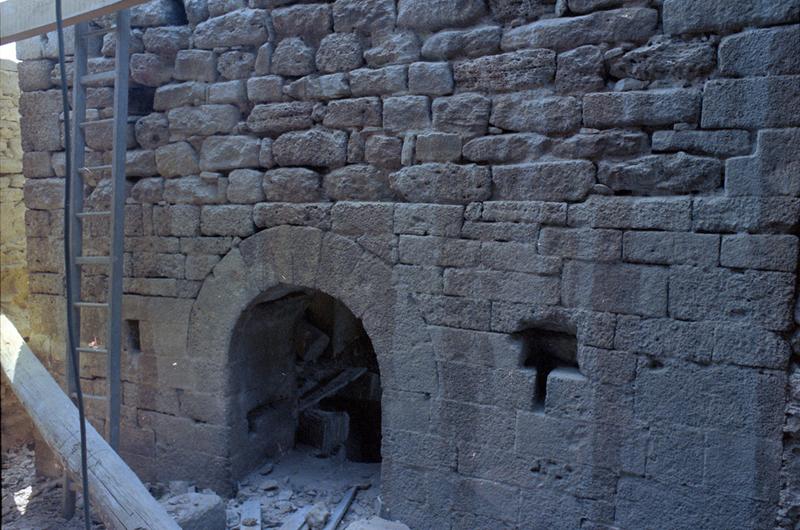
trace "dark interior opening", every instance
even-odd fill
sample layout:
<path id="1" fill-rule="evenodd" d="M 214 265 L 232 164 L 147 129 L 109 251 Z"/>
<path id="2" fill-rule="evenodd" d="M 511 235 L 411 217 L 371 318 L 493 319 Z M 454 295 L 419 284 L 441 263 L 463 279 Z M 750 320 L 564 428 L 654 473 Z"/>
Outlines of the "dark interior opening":
<path id="1" fill-rule="evenodd" d="M 126 341 L 126 349 L 129 354 L 136 354 L 141 353 L 141 341 L 139 321 L 137 320 L 124 320 L 124 326 Z"/>
<path id="2" fill-rule="evenodd" d="M 534 400 L 535 405 L 543 406 L 546 398 L 546 388 L 548 375 L 555 368 L 571 368 L 578 369 L 577 354 L 577 340 L 575 334 L 568 331 L 564 331 L 530 327 L 518 333 L 523 341 L 523 367 L 536 368 L 536 389 Z"/>

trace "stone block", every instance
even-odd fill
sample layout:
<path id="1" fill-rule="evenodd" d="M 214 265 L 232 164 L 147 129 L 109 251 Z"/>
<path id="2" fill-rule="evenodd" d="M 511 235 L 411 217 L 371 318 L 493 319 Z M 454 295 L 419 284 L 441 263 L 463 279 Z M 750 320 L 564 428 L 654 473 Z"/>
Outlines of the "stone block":
<path id="1" fill-rule="evenodd" d="M 781 370 L 785 367 L 791 353 L 790 345 L 778 333 L 770 332 L 756 326 L 721 323 L 716 326 L 713 336 L 713 361 L 720 363 L 734 364 L 739 366 L 760 367 Z"/>
<path id="2" fill-rule="evenodd" d="M 653 39 L 645 45 L 616 56 L 609 57 L 607 64 L 609 72 L 613 77 L 620 79 L 634 79 L 646 81 L 678 79 L 689 80 L 703 77 L 709 74 L 716 66 L 716 56 L 713 44 L 707 40 L 681 40 L 660 36 Z"/>
<path id="3" fill-rule="evenodd" d="M 787 197 L 699 197 L 694 199 L 694 203 L 692 217 L 694 229 L 698 231 L 715 232 L 790 232 L 800 224 L 800 200 Z"/>
<path id="4" fill-rule="evenodd" d="M 155 160 L 158 173 L 164 177 L 186 176 L 199 173 L 200 169 L 199 164 L 199 158 L 193 147 L 187 142 L 178 142 L 158 147 L 155 151 Z"/>
<path id="5" fill-rule="evenodd" d="M 176 521 L 183 530 L 211 530 L 225 525 L 226 521 L 225 503 L 217 494 L 195 493 L 187 493 L 166 499 L 164 506 L 167 511 Z"/>
<path id="6" fill-rule="evenodd" d="M 215 83 L 208 85 L 208 102 L 214 104 L 229 104 L 242 105 L 248 101 L 245 82 L 242 80 L 238 79 L 236 80 Z"/>
<path id="7" fill-rule="evenodd" d="M 664 316 L 667 310 L 667 294 L 668 272 L 664 269 L 658 267 L 622 264 L 601 264 L 567 261 L 564 266 L 562 278 L 562 297 L 565 306 L 627 314 L 647 316 Z"/>
<path id="8" fill-rule="evenodd" d="M 374 166 L 390 169 L 396 169 L 400 167 L 401 163 L 401 152 L 403 145 L 403 141 L 399 138 L 380 135 L 370 135 L 365 142 L 365 161 Z"/>
<path id="9" fill-rule="evenodd" d="M 791 0 L 779 0 L 766 2 L 762 0 L 744 0 L 736 5 L 722 0 L 665 0 L 663 7 L 663 24 L 665 33 L 674 34 L 717 32 L 729 33 L 742 27 L 778 24 L 797 20 L 800 16 L 800 7 Z"/>
<path id="10" fill-rule="evenodd" d="M 247 119 L 247 125 L 253 132 L 277 135 L 289 131 L 310 128 L 313 124 L 311 116 L 313 104 L 309 102 L 291 102 L 289 103 L 279 103 L 256 105 Z"/>
<path id="11" fill-rule="evenodd" d="M 542 49 L 526 50 L 465 60 L 454 63 L 453 74 L 456 85 L 460 90 L 475 90 L 497 92 L 531 89 L 546 85 L 553 81 L 556 69 L 556 54 L 552 50 Z"/>
<path id="12" fill-rule="evenodd" d="M 419 60 L 420 52 L 420 44 L 418 36 L 412 32 L 399 31 L 386 34 L 381 34 L 373 36 L 373 46 L 363 52 L 364 58 L 369 66 L 374 68 L 383 66 L 404 64 Z"/>
<path id="13" fill-rule="evenodd" d="M 614 347 L 628 352 L 644 354 L 660 359 L 669 358 L 681 359 L 702 364 L 709 364 L 715 347 L 714 327 L 713 323 L 677 321 L 665 318 L 647 319 L 630 316 L 618 317 L 614 339 Z"/>
<path id="14" fill-rule="evenodd" d="M 593 261 L 618 261 L 622 254 L 622 233 L 616 230 L 600 229 L 577 229 L 550 227 L 543 227 L 539 233 L 538 247 L 539 253 L 548 256 L 554 256 Z"/>
<path id="15" fill-rule="evenodd" d="M 332 171 L 323 177 L 323 184 L 325 195 L 330 199 L 336 201 L 345 201 L 349 200 L 360 201 L 379 201 L 392 199 L 393 195 L 388 183 L 388 176 L 386 172 L 371 165 L 360 164 L 346 166 Z"/>
<path id="16" fill-rule="evenodd" d="M 19 113 L 27 118 L 20 123 L 21 131 L 21 139 L 22 147 L 25 152 L 32 151 L 61 151 L 61 126 L 59 118 L 62 111 L 60 91 L 56 90 L 43 91 L 27 92 L 22 93 L 19 100 Z"/>
<path id="17" fill-rule="evenodd" d="M 17 68 L 20 91 L 28 92 L 42 90 L 48 90 L 51 86 L 51 79 L 50 74 L 53 68 L 53 62 L 49 60 L 28 60 L 18 64 Z"/>
<path id="18" fill-rule="evenodd" d="M 318 70 L 325 73 L 342 72 L 347 72 L 355 69 L 359 67 L 363 64 L 363 51 L 360 39 L 356 34 L 350 33 L 333 33 L 323 38 L 316 53 L 316 65 Z"/>
<path id="19" fill-rule="evenodd" d="M 537 132 L 543 134 L 561 134 L 576 130 L 580 127 L 581 119 L 581 110 L 580 101 L 573 97 L 537 96 L 525 93 L 502 95 L 495 97 L 490 120 L 490 124 L 505 130 L 517 132 Z"/>
<path id="20" fill-rule="evenodd" d="M 433 31 L 448 27 L 460 27 L 469 25 L 487 14 L 486 5 L 482 0 L 399 0 L 398 7 L 397 24 L 402 27 L 406 27 L 421 30 L 429 30 Z"/>
<path id="21" fill-rule="evenodd" d="M 493 18 L 501 22 L 514 26 L 529 20 L 534 20 L 552 12 L 556 0 L 489 0 L 489 7 Z M 556 15 L 560 15 L 556 9 Z"/>
<path id="22" fill-rule="evenodd" d="M 722 165 L 716 158 L 698 157 L 681 152 L 674 155 L 653 155 L 618 163 L 602 162 L 598 164 L 597 181 L 617 192 L 624 192 L 647 195 L 674 194 L 685 194 L 712 191 L 722 186 Z"/>
<path id="23" fill-rule="evenodd" d="M 658 12 L 653 9 L 630 8 L 602 11 L 582 16 L 558 18 L 537 21 L 508 30 L 503 35 L 501 46 L 504 50 L 514 50 L 522 48 L 549 48 L 558 51 L 565 51 L 582 45 L 624 41 L 635 42 L 644 42 L 656 32 L 658 21 Z"/>
<path id="24" fill-rule="evenodd" d="M 217 204 L 225 201 L 227 183 L 226 179 L 220 178 L 219 174 L 211 173 L 202 173 L 198 176 L 192 176 L 170 179 L 165 182 L 164 187 L 164 200 L 171 203 L 178 204 Z"/>
<path id="25" fill-rule="evenodd" d="M 465 159 L 475 162 L 501 164 L 534 161 L 542 157 L 550 145 L 550 141 L 547 137 L 533 133 L 492 135 L 471 139 L 463 145 L 463 155 Z"/>
<path id="26" fill-rule="evenodd" d="M 430 132 L 417 135 L 415 145 L 415 161 L 420 162 L 455 162 L 459 160 L 461 156 L 461 137 L 456 134 L 448 133 Z"/>
<path id="27" fill-rule="evenodd" d="M 719 49 L 720 71 L 723 75 L 744 77 L 749 76 L 800 74 L 800 45 L 794 37 L 800 30 L 800 26 L 795 25 L 773 28 L 747 31 L 726 37 L 721 41 Z"/>
<path id="28" fill-rule="evenodd" d="M 249 169 L 237 169 L 230 172 L 228 176 L 227 198 L 229 202 L 233 203 L 252 204 L 264 201 L 265 197 L 262 185 L 263 175 L 260 171 Z"/>
<path id="29" fill-rule="evenodd" d="M 173 205 L 169 206 L 157 206 L 153 208 L 154 225 L 157 235 L 166 236 L 180 236 L 189 237 L 198 236 L 200 232 L 200 207 L 193 205 Z"/>
<path id="30" fill-rule="evenodd" d="M 699 130 L 683 130 L 681 131 L 657 131 L 653 132 L 652 146 L 654 152 L 672 152 L 683 151 L 694 154 L 707 155 L 721 157 L 749 154 L 751 148 L 749 132 L 742 130 L 703 131 Z"/>
<path id="31" fill-rule="evenodd" d="M 374 97 L 365 97 L 363 98 L 347 99 L 330 102 L 327 107 L 323 123 L 326 127 L 339 128 L 351 128 L 380 127 L 382 122 L 381 103 L 380 98 Z"/>
<path id="32" fill-rule="evenodd" d="M 749 498 L 775 503 L 780 496 L 781 445 L 779 441 L 749 436 L 735 436 L 713 431 L 706 435 L 704 476 L 706 484 L 723 494 L 745 496 Z M 735 462 L 752 462 L 747 466 L 736 465 Z"/>
<path id="33" fill-rule="evenodd" d="M 198 107 L 182 107 L 169 110 L 167 116 L 169 123 L 170 134 L 187 137 L 194 135 L 208 136 L 218 133 L 230 133 L 240 120 L 240 113 L 237 107 L 230 105 L 202 105 Z"/>
<path id="34" fill-rule="evenodd" d="M 302 39 L 298 38 L 288 38 L 281 41 L 274 50 L 271 60 L 271 72 L 275 74 L 294 77 L 298 77 L 310 74 L 315 71 L 315 55 L 313 49 L 304 43 Z"/>
<path id="35" fill-rule="evenodd" d="M 305 131 L 293 131 L 282 134 L 273 142 L 272 149 L 273 155 L 277 164 L 283 166 L 305 166 L 334 168 L 342 166 L 346 163 L 347 143 L 347 134 L 342 131 L 320 128 Z"/>
<path id="36" fill-rule="evenodd" d="M 487 26 L 483 27 L 461 30 L 448 30 L 437 33 L 427 38 L 424 43 L 421 52 L 423 58 L 431 60 L 448 60 L 463 57 L 480 57 L 494 54 L 499 52 L 500 39 L 502 30 L 499 26 Z"/>
<path id="37" fill-rule="evenodd" d="M 263 191 L 268 201 L 285 202 L 297 202 L 297 203 L 318 201 L 321 197 L 320 176 L 317 172 L 303 168 L 279 168 L 265 172 L 263 179 Z"/>
<path id="38" fill-rule="evenodd" d="M 674 264 L 717 265 L 719 258 L 720 237 L 715 234 L 701 234 L 682 232 L 637 231 L 626 231 L 623 237 L 623 259 L 628 262 L 639 263 L 669 265 Z"/>
<path id="39" fill-rule="evenodd" d="M 479 300 L 461 297 L 419 294 L 415 298 L 426 316 L 426 320 L 429 325 L 456 327 L 479 330 L 488 331 L 490 326 L 490 315 L 491 303 L 487 300 Z"/>
<path id="40" fill-rule="evenodd" d="M 247 9 L 241 9 L 198 23 L 193 32 L 193 42 L 196 47 L 202 49 L 211 49 L 219 47 L 246 46 L 259 46 L 267 40 L 268 34 L 266 12 L 261 10 Z"/>
<path id="41" fill-rule="evenodd" d="M 287 85 L 284 89 L 284 93 L 289 96 L 296 99 L 323 100 L 347 97 L 351 95 L 350 89 L 346 75 L 341 73 L 337 73 L 322 76 L 310 75 L 302 78 Z"/>
<path id="42" fill-rule="evenodd" d="M 583 119 L 585 126 L 599 128 L 638 126 L 660 126 L 678 123 L 696 123 L 699 115 L 701 95 L 696 89 L 661 89 L 659 90 L 604 93 L 588 94 L 584 96 L 584 108 Z"/>
<path id="43" fill-rule="evenodd" d="M 168 83 L 173 77 L 174 65 L 162 56 L 150 53 L 133 53 L 130 58 L 130 79 L 135 82 L 148 87 L 157 87 Z"/>
<path id="44" fill-rule="evenodd" d="M 252 218 L 252 207 L 243 205 L 219 205 L 217 206 L 203 206 L 201 212 L 201 232 L 203 235 L 218 236 L 231 236 L 246 237 L 252 234 L 255 230 Z"/>
<path id="45" fill-rule="evenodd" d="M 247 136 L 210 136 L 203 141 L 200 154 L 200 168 L 204 171 L 211 171 L 255 167 L 259 166 L 260 143 L 258 138 Z"/>
<path id="46" fill-rule="evenodd" d="M 514 445 L 514 432 L 515 428 L 514 413 L 497 407 L 441 399 L 432 401 L 432 424 L 436 426 L 440 434 L 447 438 L 480 444 L 492 445 L 500 449 L 510 450 Z"/>
<path id="47" fill-rule="evenodd" d="M 535 245 L 531 244 L 510 242 L 483 242 L 481 246 L 481 263 L 486 267 L 493 270 L 502 270 L 547 275 L 558 275 L 561 268 L 561 257 L 539 255 Z"/>
<path id="48" fill-rule="evenodd" d="M 725 185 L 727 194 L 731 196 L 762 195 L 784 195 L 800 197 L 800 173 L 794 169 L 800 165 L 800 154 L 794 146 L 800 145 L 800 129 L 789 129 L 785 130 L 763 130 L 758 132 L 758 140 L 756 152 L 753 156 L 729 159 L 726 164 L 726 176 Z"/>
<path id="49" fill-rule="evenodd" d="M 36 178 L 53 176 L 54 170 L 51 165 L 51 158 L 49 152 L 27 152 L 23 154 L 22 164 L 23 162 L 23 175 L 27 178 Z"/>
<path id="50" fill-rule="evenodd" d="M 515 272 L 499 271 L 480 271 L 453 269 L 447 269 L 444 274 L 444 294 L 462 296 L 478 296 L 483 299 L 519 302 L 534 300 L 543 305 L 552 305 L 559 302 L 559 281 L 557 277 L 547 277 Z"/>
<path id="51" fill-rule="evenodd" d="M 393 28 L 396 14 L 394 0 L 340 0 L 334 3 L 332 11 L 334 31 L 341 32 L 369 33 Z"/>
<path id="52" fill-rule="evenodd" d="M 185 82 L 187 83 L 172 84 L 160 87 L 156 89 L 154 99 L 153 108 L 158 111 L 166 111 L 175 108 L 196 105 L 201 105 L 206 103 L 206 87 L 204 83 L 192 82 Z"/>
<path id="53" fill-rule="evenodd" d="M 594 183 L 595 175 L 595 167 L 590 161 L 557 161 L 501 166 L 493 166 L 492 177 L 494 188 L 493 198 L 501 200 L 579 201 L 586 197 Z"/>
<path id="54" fill-rule="evenodd" d="M 138 149 L 126 151 L 125 172 L 127 177 L 149 177 L 157 175 L 158 173 L 155 161 L 155 154 L 153 150 L 146 150 Z"/>
<path id="55" fill-rule="evenodd" d="M 350 81 L 350 85 L 353 96 L 361 96 L 391 94 L 399 92 L 405 91 L 407 87 L 407 67 L 403 65 L 396 65 L 376 69 L 362 68 L 351 71 L 349 75 Z"/>
<path id="56" fill-rule="evenodd" d="M 295 5 L 271 10 L 271 22 L 275 32 L 276 39 L 279 40 L 290 37 L 301 37 L 312 46 L 318 46 L 323 37 L 332 31 L 332 20 L 331 7 L 326 4 L 313 4 L 309 5 Z"/>
<path id="57" fill-rule="evenodd" d="M 246 90 L 248 99 L 254 103 L 279 102 L 284 99 L 283 90 L 283 79 L 279 76 L 267 75 L 269 76 L 253 77 L 249 78 L 246 82 Z"/>
<path id="58" fill-rule="evenodd" d="M 452 205 L 404 204 L 395 204 L 394 233 L 398 234 L 427 235 L 453 237 L 457 237 L 460 231 L 463 215 L 463 207 Z"/>
<path id="59" fill-rule="evenodd" d="M 390 185 L 392 189 L 407 201 L 415 202 L 461 204 L 488 199 L 491 193 L 491 178 L 488 168 L 475 165 L 465 165 L 429 163 L 404 168 L 390 175 Z"/>
<path id="60" fill-rule="evenodd" d="M 460 134 L 464 139 L 487 134 L 491 102 L 488 97 L 475 93 L 465 93 L 452 96 L 435 98 L 432 105 L 433 125 L 436 130 Z"/>
<path id="61" fill-rule="evenodd" d="M 449 63 L 428 63 L 420 62 L 409 65 L 408 75 L 409 91 L 415 94 L 421 94 L 435 96 L 449 94 L 453 92 L 454 83 L 453 76 Z"/>
<path id="62" fill-rule="evenodd" d="M 142 39 L 144 47 L 147 52 L 168 57 L 175 57 L 180 50 L 188 49 L 190 45 L 191 29 L 185 26 L 167 26 L 165 27 L 153 27 L 145 29 Z"/>
<path id="63" fill-rule="evenodd" d="M 383 108 L 383 125 L 386 130 L 402 132 L 403 131 L 425 129 L 429 127 L 431 122 L 430 99 L 426 96 L 400 96 L 385 98 Z"/>
<path id="64" fill-rule="evenodd" d="M 236 50 L 221 53 L 217 60 L 217 70 L 223 78 L 231 80 L 234 79 L 246 79 L 251 75 L 255 62 L 255 55 L 251 53 Z"/>
<path id="65" fill-rule="evenodd" d="M 596 196 L 592 195 L 583 203 L 569 206 L 568 217 L 568 225 L 573 226 L 589 226 L 595 228 L 653 229 L 658 230 L 688 230 L 692 223 L 692 204 L 690 200 L 685 198 L 640 198 Z"/>
<path id="66" fill-rule="evenodd" d="M 438 360 L 468 363 L 472 365 L 492 367 L 508 370 L 515 370 L 522 364 L 522 343 L 508 334 L 494 333 L 443 327 L 430 327 L 431 337 Z"/>
<path id="67" fill-rule="evenodd" d="M 267 42 L 259 47 L 256 56 L 256 60 L 254 66 L 255 75 L 262 76 L 270 73 L 272 56 L 274 49 L 271 43 Z"/>
<path id="68" fill-rule="evenodd" d="M 798 237 L 793 235 L 759 235 L 737 234 L 723 236 L 720 255 L 720 264 L 724 267 L 769 270 L 789 272 L 796 272 L 798 265 Z"/>
<path id="69" fill-rule="evenodd" d="M 466 267 L 477 265 L 480 261 L 480 242 L 435 237 L 401 236 L 399 244 L 400 262 L 405 263 L 423 265 Z"/>
<path id="70" fill-rule="evenodd" d="M 559 141 L 552 148 L 552 153 L 561 158 L 599 159 L 610 156 L 627 156 L 646 152 L 648 145 L 648 138 L 646 134 L 638 131 L 610 129 L 588 133 L 580 133 Z M 653 134 L 660 134 L 660 130 Z"/>
<path id="71" fill-rule="evenodd" d="M 193 27 L 209 17 L 209 13 L 208 9 L 207 0 L 183 0 L 185 11 L 189 24 Z"/>
<path id="72" fill-rule="evenodd" d="M 134 127 L 134 132 L 136 140 L 141 146 L 147 149 L 155 149 L 168 143 L 169 139 L 169 123 L 165 115 L 161 113 L 152 113 L 148 115 L 138 119 Z"/>
<path id="73" fill-rule="evenodd" d="M 800 126 L 800 117 L 793 113 L 785 113 L 783 109 L 800 107 L 800 76 L 770 76 L 740 79 L 724 79 L 707 81 L 704 91 L 701 125 L 705 128 L 738 128 L 751 129 Z"/>
<path id="74" fill-rule="evenodd" d="M 259 203 L 254 208 L 253 216 L 256 226 L 260 228 L 266 228 L 283 225 L 309 226 L 327 230 L 331 227 L 329 216 L 330 204 L 308 203 L 303 204 L 281 203 Z"/>
<path id="75" fill-rule="evenodd" d="M 602 49 L 597 46 L 584 46 L 558 54 L 557 70 L 555 78 L 556 88 L 561 94 L 579 94 L 601 90 L 605 87 L 603 56 Z"/>

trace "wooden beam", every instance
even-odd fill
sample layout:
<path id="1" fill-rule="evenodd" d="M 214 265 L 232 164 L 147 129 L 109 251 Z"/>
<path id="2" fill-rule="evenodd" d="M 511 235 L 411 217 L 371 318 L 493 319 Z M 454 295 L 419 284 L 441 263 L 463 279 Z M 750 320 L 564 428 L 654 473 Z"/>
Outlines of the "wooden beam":
<path id="1" fill-rule="evenodd" d="M 24 39 L 45 33 L 56 29 L 55 8 L 55 0 L 7 0 L 0 4 L 0 45 Z M 73 25 L 82 21 L 89 21 L 98 17 L 147 2 L 149 0 L 62 0 L 62 9 L 64 26 Z"/>
<path id="2" fill-rule="evenodd" d="M 45 441 L 61 459 L 68 472 L 78 478 L 81 468 L 79 423 L 78 410 L 29 348 L 12 323 L 5 315 L 0 315 L 0 363 L 13 391 L 17 396 Z M 178 525 L 152 496 L 134 473 L 87 421 L 88 478 L 90 494 L 93 505 L 108 528 L 114 530 L 154 529 L 180 530 Z"/>

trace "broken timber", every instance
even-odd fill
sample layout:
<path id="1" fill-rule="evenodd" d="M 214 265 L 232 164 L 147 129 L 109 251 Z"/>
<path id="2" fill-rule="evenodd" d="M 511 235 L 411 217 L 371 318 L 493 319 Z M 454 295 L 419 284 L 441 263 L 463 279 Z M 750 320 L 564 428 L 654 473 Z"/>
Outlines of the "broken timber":
<path id="1" fill-rule="evenodd" d="M 24 39 L 45 33 L 56 29 L 55 10 L 53 0 L 7 0 L 0 4 L 0 45 Z M 144 3 L 149 0 L 63 0 L 63 22 L 65 27 L 79 22 L 92 20 L 101 16 L 109 14 Z"/>
<path id="2" fill-rule="evenodd" d="M 4 315 L 0 315 L 0 359 L 2 369 L 12 388 L 45 441 L 61 459 L 68 472 L 77 477 L 81 467 L 78 410 L 32 352 L 9 319 Z M 106 526 L 113 530 L 155 529 L 164 530 L 181 530 L 164 509 L 151 495 L 136 475 L 87 421 L 88 480 L 91 499 Z"/>
<path id="3" fill-rule="evenodd" d="M 298 405 L 298 411 L 301 412 L 329 396 L 336 393 L 357 379 L 366 372 L 366 368 L 360 367 L 356 367 L 345 370 L 335 377 L 328 383 L 319 387 L 311 392 L 308 396 L 301 399 Z"/>

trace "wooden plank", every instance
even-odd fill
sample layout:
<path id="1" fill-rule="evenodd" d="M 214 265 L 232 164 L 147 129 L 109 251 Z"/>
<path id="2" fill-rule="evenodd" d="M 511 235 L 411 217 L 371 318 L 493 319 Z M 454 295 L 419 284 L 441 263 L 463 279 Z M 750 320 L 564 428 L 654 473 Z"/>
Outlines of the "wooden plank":
<path id="1" fill-rule="evenodd" d="M 358 487 L 351 487 L 337 506 L 323 530 L 336 530 L 341 522 L 355 497 Z"/>
<path id="2" fill-rule="evenodd" d="M 243 530 L 262 530 L 261 515 L 261 503 L 257 500 L 247 500 L 242 506 L 240 524 Z"/>
<path id="3" fill-rule="evenodd" d="M 55 0 L 7 0 L 0 4 L 0 45 L 36 36 L 56 29 L 55 8 Z M 147 2 L 149 0 L 62 0 L 62 9 L 64 26 L 73 25 L 82 21 L 89 21 L 98 17 Z"/>
<path id="4" fill-rule="evenodd" d="M 335 377 L 328 383 L 319 387 L 311 392 L 308 396 L 301 399 L 298 405 L 298 411 L 301 412 L 310 407 L 316 404 L 323 399 L 334 394 L 344 388 L 366 372 L 366 368 L 360 367 L 356 367 L 347 369 Z"/>
<path id="5" fill-rule="evenodd" d="M 45 441 L 61 459 L 67 471 L 77 477 L 80 472 L 80 448 L 79 419 L 77 409 L 32 352 L 9 319 L 4 315 L 0 315 L 0 363 L 13 391 L 21 402 Z M 89 494 L 100 517 L 109 529 L 133 530 L 143 528 L 150 529 L 181 530 L 164 509 L 151 495 L 136 475 L 87 421 L 87 437 Z"/>

